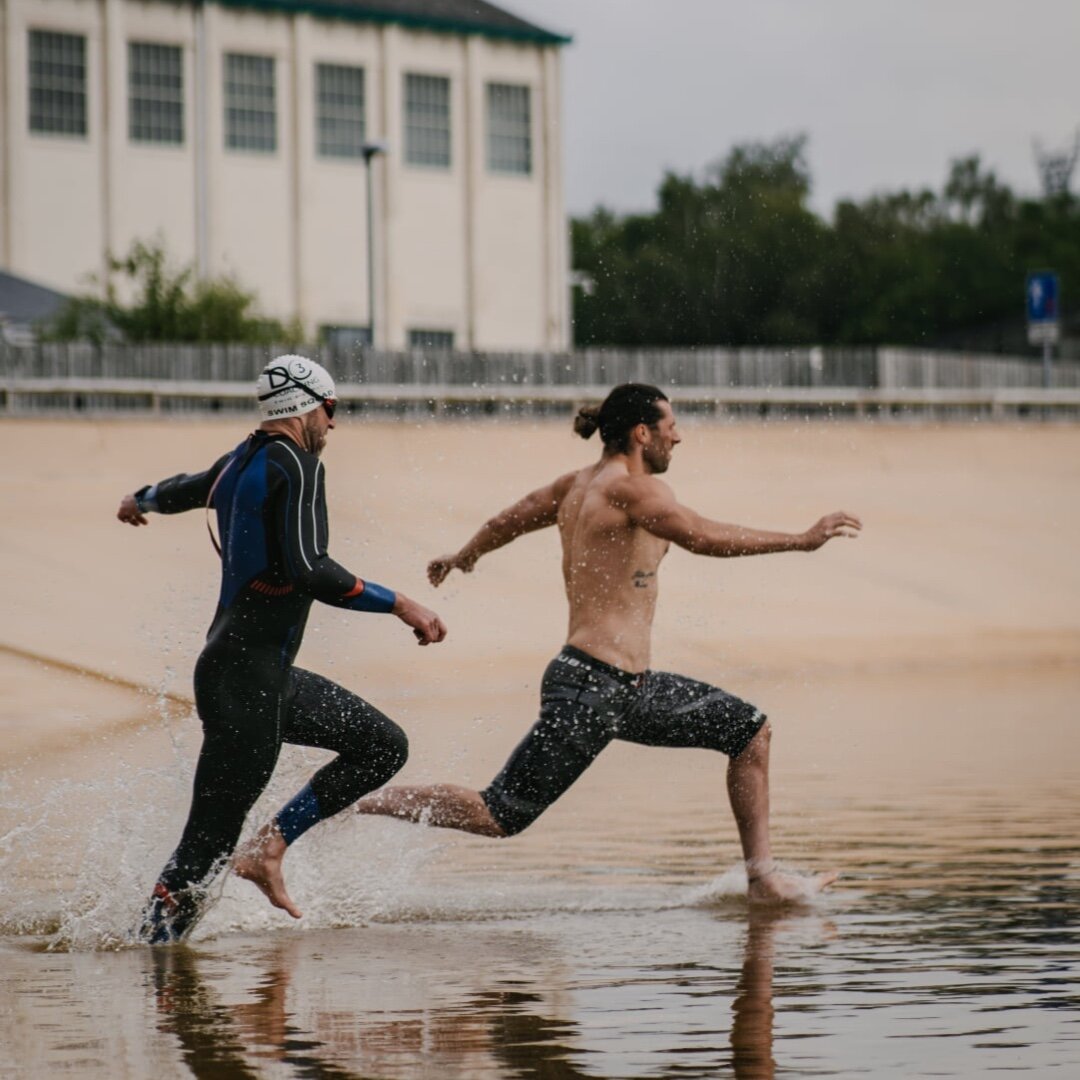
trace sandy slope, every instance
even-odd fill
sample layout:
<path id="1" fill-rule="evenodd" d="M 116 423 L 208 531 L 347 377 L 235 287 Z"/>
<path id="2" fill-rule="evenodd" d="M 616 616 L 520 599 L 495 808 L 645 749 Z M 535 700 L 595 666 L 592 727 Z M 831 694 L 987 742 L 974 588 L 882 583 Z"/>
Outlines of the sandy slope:
<path id="1" fill-rule="evenodd" d="M 1080 568 L 1075 540 L 1080 528 L 1080 427 L 1048 425 L 729 424 L 687 421 L 669 478 L 682 500 L 716 518 L 769 528 L 800 530 L 826 511 L 844 508 L 862 515 L 867 529 L 857 542 L 835 542 L 815 555 L 793 554 L 722 562 L 672 551 L 663 568 L 653 663 L 728 685 L 749 679 L 811 680 L 820 674 L 896 674 L 955 668 L 991 669 L 1080 662 Z M 149 529 L 124 528 L 113 517 L 119 496 L 145 482 L 204 467 L 246 433 L 236 421 L 5 421 L 0 424 L 0 448 L 8 465 L 1 478 L 0 678 L 7 688 L 0 710 L 0 732 L 8 733 L 0 759 L 71 732 L 71 694 L 85 728 L 124 718 L 113 691 L 27 658 L 29 654 L 184 696 L 216 595 L 216 561 L 201 513 L 155 519 Z M 599 448 L 572 437 L 567 422 L 375 423 L 344 419 L 326 451 L 334 556 L 361 575 L 397 587 L 438 608 L 452 629 L 447 644 L 420 652 L 397 620 L 315 608 L 300 660 L 408 713 L 421 698 L 465 715 L 475 687 L 496 695 L 534 691 L 542 665 L 560 643 L 565 620 L 555 531 L 527 537 L 437 593 L 422 578 L 426 559 L 461 544 L 487 515 L 560 472 L 592 461 Z"/>

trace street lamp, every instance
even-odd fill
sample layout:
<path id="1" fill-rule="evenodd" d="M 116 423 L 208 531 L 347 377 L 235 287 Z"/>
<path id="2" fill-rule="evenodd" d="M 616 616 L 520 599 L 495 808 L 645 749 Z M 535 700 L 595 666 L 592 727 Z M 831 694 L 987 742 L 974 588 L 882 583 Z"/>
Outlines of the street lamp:
<path id="1" fill-rule="evenodd" d="M 364 142 L 361 147 L 366 169 L 367 193 L 367 247 L 369 326 L 369 346 L 375 348 L 375 294 L 373 202 L 373 177 L 371 165 L 373 157 L 387 152 L 388 148 L 384 142 Z"/>

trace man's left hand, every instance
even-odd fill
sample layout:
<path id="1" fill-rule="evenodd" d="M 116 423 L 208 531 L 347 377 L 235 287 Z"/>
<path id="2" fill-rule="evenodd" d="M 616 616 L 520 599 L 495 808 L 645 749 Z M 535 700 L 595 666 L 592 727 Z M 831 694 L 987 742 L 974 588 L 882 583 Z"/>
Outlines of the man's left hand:
<path id="1" fill-rule="evenodd" d="M 447 634 L 447 628 L 436 613 L 398 592 L 393 613 L 412 628 L 418 642 L 422 646 L 443 641 Z"/>

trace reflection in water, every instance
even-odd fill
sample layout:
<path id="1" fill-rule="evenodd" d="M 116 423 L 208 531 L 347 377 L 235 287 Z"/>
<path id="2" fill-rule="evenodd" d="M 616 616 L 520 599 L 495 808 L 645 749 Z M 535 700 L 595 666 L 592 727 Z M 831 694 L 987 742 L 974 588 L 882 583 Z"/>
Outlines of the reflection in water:
<path id="1" fill-rule="evenodd" d="M 422 1076 L 440 1059 L 448 1074 L 579 1080 L 595 1074 L 588 1071 L 578 1023 L 551 1015 L 552 1004 L 539 989 L 508 985 L 504 975 L 490 988 L 474 989 L 448 1004 L 395 1010 L 396 1015 L 336 997 L 333 1009 L 314 1011 L 308 1031 L 288 1005 L 293 967 L 306 959 L 295 939 L 259 952 L 254 969 L 258 974 L 256 987 L 244 987 L 242 1003 L 227 1003 L 236 991 L 222 978 L 223 958 L 184 947 L 153 950 L 148 954 L 159 1030 L 177 1040 L 182 1058 L 193 1076 L 205 1080 L 258 1076 L 263 1066 L 272 1062 L 301 1077 L 344 1077 L 373 1075 Z M 716 1001 L 716 1027 L 723 1029 L 727 998 L 731 998 L 730 1053 L 719 1046 L 695 1057 L 699 1068 L 687 1060 L 659 1073 L 664 1076 L 706 1075 L 727 1065 L 740 1080 L 758 1080 L 774 1076 L 772 987 L 776 929 L 793 918 L 790 913 L 750 911 L 741 971 L 734 986 L 731 974 L 712 983 L 706 993 Z M 646 1002 L 642 999 L 622 1013 L 627 1036 Z M 678 987 L 685 973 L 669 967 L 665 974 Z M 637 986 L 641 994 L 655 993 L 656 989 Z"/>
<path id="2" fill-rule="evenodd" d="M 218 961 L 184 947 L 154 950 L 151 955 L 160 1029 L 176 1037 L 192 1075 L 199 1078 L 257 1077 L 259 1060 L 283 1063 L 303 1077 L 345 1077 L 370 1075 L 370 1070 L 389 1060 L 414 1062 L 405 1075 L 415 1075 L 425 1057 L 474 1058 L 481 1053 L 502 1062 L 512 1076 L 541 1076 L 572 1079 L 585 1076 L 565 1061 L 574 1027 L 564 1021 L 551 1021 L 531 1010 L 543 1003 L 540 997 L 520 990 L 496 989 L 479 991 L 452 1007 L 416 1010 L 397 1018 L 378 1018 L 378 1010 L 358 1012 L 342 1023 L 346 1002 L 339 1001 L 333 1012 L 320 1014 L 327 1030 L 303 1031 L 285 1005 L 297 951 L 295 942 L 276 946 L 260 957 L 261 977 L 251 1001 L 228 1008 L 213 986 L 211 970 Z M 361 1069 L 357 1073 L 338 1063 L 343 1059 Z"/>
<path id="3" fill-rule="evenodd" d="M 687 760 L 687 783 L 661 815 L 654 803 L 623 798 L 638 759 L 630 755 L 599 772 L 565 821 L 510 849 L 448 844 L 436 875 L 411 856 L 432 850 L 392 830 L 329 830 L 307 854 L 310 890 L 321 902 L 300 932 L 280 933 L 244 892 L 226 897 L 203 938 L 189 950 L 38 951 L 58 940 L 28 934 L 20 915 L 41 913 L 42 862 L 88 869 L 63 891 L 80 920 L 66 940 L 99 945 L 128 921 L 126 877 L 148 862 L 125 855 L 127 819 L 101 817 L 94 846 L 64 827 L 71 805 L 91 805 L 56 788 L 47 806 L 0 845 L 0 1075 L 10 1060 L 26 1075 L 244 1077 L 379 1077 L 393 1080 L 614 1077 L 771 1077 L 777 1074 L 980 1077 L 1003 1068 L 1036 1076 L 1080 1076 L 1080 809 L 1076 726 L 1065 719 L 1080 683 L 1071 671 L 970 688 L 920 674 L 870 732 L 862 719 L 852 740 L 828 737 L 829 759 L 804 755 L 777 787 L 779 836 L 785 852 L 815 852 L 817 866 L 842 865 L 846 876 L 814 914 L 746 913 L 725 873 L 701 885 L 717 858 L 715 771 Z M 33 809 L 2 789 L 0 808 Z M 858 689 L 854 701 L 893 701 Z"/>
<path id="4" fill-rule="evenodd" d="M 151 955 L 159 1030 L 177 1037 L 185 1063 L 197 1080 L 221 1080 L 261 1076 L 261 1063 L 278 1062 L 291 1066 L 297 1076 L 316 1078 L 344 1078 L 358 1075 L 328 1060 L 323 1044 L 300 1029 L 291 1019 L 285 1005 L 290 979 L 289 946 L 274 949 L 267 955 L 268 965 L 249 1002 L 227 1008 L 202 970 L 203 958 L 186 947 L 153 949 Z"/>
<path id="5" fill-rule="evenodd" d="M 281 1062 L 300 1077 L 367 1077 L 391 1060 L 397 1065 L 395 1075 L 422 1075 L 433 1058 L 445 1057 L 452 1071 L 463 1062 L 484 1057 L 503 1066 L 496 1074 L 574 1079 L 586 1076 L 566 1061 L 575 1026 L 541 1016 L 542 997 L 522 990 L 495 989 L 476 992 L 457 1004 L 393 1018 L 379 1018 L 379 1010 L 359 1010 L 344 1022 L 342 1001 L 333 1011 L 319 1014 L 326 1023 L 326 1031 L 303 1031 L 287 1008 L 287 994 L 297 950 L 293 944 L 281 944 L 261 955 L 259 984 L 248 1002 L 228 1008 L 213 985 L 212 970 L 219 961 L 184 947 L 154 950 L 151 956 L 159 1029 L 177 1038 L 184 1061 L 199 1080 L 259 1076 L 259 1062 Z M 341 1063 L 347 1060 L 357 1071 Z"/>
<path id="6" fill-rule="evenodd" d="M 567 1044 L 573 1041 L 577 1029 L 572 1022 L 544 1017 L 538 1012 L 545 1007 L 543 999 L 532 992 L 497 990 L 478 993 L 462 1007 L 482 1019 L 488 1052 L 503 1065 L 507 1075 L 517 1077 L 541 1076 L 555 1080 L 576 1080 L 587 1076 L 568 1061 L 571 1051 Z"/>
<path id="7" fill-rule="evenodd" d="M 744 961 L 732 1009 L 733 1017 L 730 1038 L 734 1071 L 739 1080 L 756 1080 L 773 1077 L 775 1070 L 773 1051 L 773 973 L 776 929 L 783 915 L 775 911 L 751 909 L 749 920 Z"/>
<path id="8" fill-rule="evenodd" d="M 220 1004 L 199 976 L 197 958 L 186 948 L 154 949 L 150 954 L 153 966 L 155 1002 L 161 1030 L 178 1038 L 185 1063 L 195 1077 L 254 1077 L 256 1073 L 247 1067 L 244 1047 L 232 1023 L 228 1010 Z"/>
<path id="9" fill-rule="evenodd" d="M 133 1075 L 379 1077 L 395 1080 L 616 1077 L 772 1077 L 776 1074 L 852 1075 L 869 1069 L 886 1076 L 924 1075 L 930 1062 L 941 1076 L 983 1076 L 1006 1058 L 1013 1070 L 1077 1076 L 1080 1018 L 1080 851 L 1043 853 L 1029 846 L 1013 856 L 1030 868 L 1026 877 L 968 863 L 926 862 L 923 891 L 842 892 L 819 912 L 747 912 L 731 897 L 685 904 L 520 913 L 496 920 L 420 921 L 275 936 L 230 935 L 193 948 L 62 954 L 10 949 L 0 954 L 0 1057 L 28 1064 L 27 1075 L 115 1076 L 119 1054 Z"/>

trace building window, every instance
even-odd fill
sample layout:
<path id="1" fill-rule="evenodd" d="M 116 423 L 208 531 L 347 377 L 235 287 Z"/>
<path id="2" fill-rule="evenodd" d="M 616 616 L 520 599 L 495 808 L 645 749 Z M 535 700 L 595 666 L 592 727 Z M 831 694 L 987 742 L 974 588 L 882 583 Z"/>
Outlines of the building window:
<path id="1" fill-rule="evenodd" d="M 129 41 L 128 50 L 129 99 L 129 138 L 135 142 L 182 144 L 184 140 L 184 111 L 183 56 L 181 47 Z"/>
<path id="2" fill-rule="evenodd" d="M 38 133 L 83 136 L 87 134 L 86 36 L 35 30 L 29 32 L 29 130 Z"/>
<path id="3" fill-rule="evenodd" d="M 317 155 L 329 157 L 360 158 L 365 138 L 364 68 L 318 63 L 316 67 L 316 105 Z"/>
<path id="4" fill-rule="evenodd" d="M 454 331 L 427 329 L 410 329 L 408 333 L 409 348 L 414 349 L 441 352 L 448 352 L 454 349 Z"/>
<path id="5" fill-rule="evenodd" d="M 320 343 L 336 349 L 350 349 L 358 346 L 367 347 L 371 345 L 371 331 L 369 326 L 324 324 L 319 327 L 318 335 Z"/>
<path id="6" fill-rule="evenodd" d="M 487 88 L 487 155 L 489 171 L 528 175 L 532 172 L 530 94 L 528 86 L 488 83 Z"/>
<path id="7" fill-rule="evenodd" d="M 277 148 L 276 127 L 275 62 L 272 57 L 245 54 L 227 53 L 225 57 L 225 144 L 228 149 L 272 154 Z"/>
<path id="8" fill-rule="evenodd" d="M 443 77 L 407 74 L 405 78 L 405 159 L 407 164 L 439 168 L 449 168 L 451 159 L 450 148 L 450 80 Z"/>

